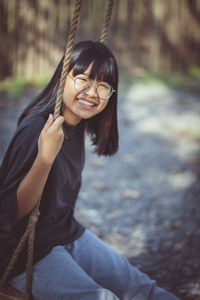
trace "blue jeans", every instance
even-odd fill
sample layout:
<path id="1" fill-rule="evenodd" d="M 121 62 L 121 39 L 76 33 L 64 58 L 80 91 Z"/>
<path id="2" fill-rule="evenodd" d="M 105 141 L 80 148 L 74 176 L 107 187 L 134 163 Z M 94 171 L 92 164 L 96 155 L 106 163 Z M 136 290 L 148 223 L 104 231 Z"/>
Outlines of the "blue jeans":
<path id="1" fill-rule="evenodd" d="M 47 256 L 34 265 L 32 293 L 36 300 L 75 300 L 112 300 L 122 299 L 126 300 L 130 299 L 137 300 L 178 300 L 178 298 L 165 290 L 158 287 L 154 281 L 130 264 L 126 258 L 119 255 L 87 229 L 77 240 L 72 243 L 65 246 L 55 246 Z M 26 277 L 24 272 L 10 281 L 11 285 L 25 293 Z"/>

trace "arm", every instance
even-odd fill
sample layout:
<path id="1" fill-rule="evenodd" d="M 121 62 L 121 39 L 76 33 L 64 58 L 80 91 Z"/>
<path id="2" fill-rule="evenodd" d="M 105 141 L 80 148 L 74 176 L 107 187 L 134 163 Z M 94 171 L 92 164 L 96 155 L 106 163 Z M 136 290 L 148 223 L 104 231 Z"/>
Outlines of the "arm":
<path id="1" fill-rule="evenodd" d="M 38 153 L 32 167 L 20 183 L 17 190 L 17 212 L 18 220 L 22 219 L 25 216 L 30 213 L 35 206 L 37 202 L 41 196 L 52 165 L 62 145 L 64 137 L 62 129 L 62 125 L 64 118 L 60 116 L 53 122 L 53 115 L 50 115 L 40 135 L 38 142 Z"/>

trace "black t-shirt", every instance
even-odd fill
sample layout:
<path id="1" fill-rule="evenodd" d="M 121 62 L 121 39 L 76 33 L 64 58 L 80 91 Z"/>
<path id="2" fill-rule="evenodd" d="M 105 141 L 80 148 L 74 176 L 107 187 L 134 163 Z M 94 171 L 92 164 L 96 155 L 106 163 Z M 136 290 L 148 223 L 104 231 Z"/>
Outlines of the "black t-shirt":
<path id="1" fill-rule="evenodd" d="M 71 242 L 78 238 L 84 232 L 84 227 L 74 219 L 74 213 L 75 202 L 81 185 L 81 174 L 84 164 L 85 159 L 84 146 L 84 121 L 82 121 L 76 126 L 70 126 L 64 122 L 63 127 L 64 133 L 70 138 L 64 140 L 63 144 L 52 166 L 42 194 L 40 208 L 40 215 L 36 226 L 36 230 L 34 250 L 34 262 L 36 262 L 48 254 L 53 247 Z M 28 215 L 17 223 L 17 198 L 16 194 L 19 184 L 30 169 L 36 157 L 38 150 L 38 138 L 43 127 L 46 121 L 43 115 L 37 115 L 24 119 L 18 127 L 5 155 L 0 171 L 0 277 L 1 277 L 17 243 L 24 232 L 28 221 Z M 27 251 L 25 247 L 18 260 L 16 265 L 11 274 L 16 275 L 25 270 Z"/>

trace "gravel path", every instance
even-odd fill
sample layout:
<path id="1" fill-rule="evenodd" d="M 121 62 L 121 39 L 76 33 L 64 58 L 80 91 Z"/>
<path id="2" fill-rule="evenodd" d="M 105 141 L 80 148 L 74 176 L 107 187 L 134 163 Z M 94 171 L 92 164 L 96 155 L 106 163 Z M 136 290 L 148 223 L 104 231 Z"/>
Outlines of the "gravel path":
<path id="1" fill-rule="evenodd" d="M 88 139 L 86 143 L 86 164 L 83 176 L 83 182 L 77 205 L 76 216 L 90 229 L 120 253 L 128 257 L 132 263 L 158 281 L 161 286 L 172 291 L 182 299 L 193 300 L 200 299 L 200 209 L 199 201 L 200 196 L 200 154 L 199 150 L 200 132 L 200 102 L 199 97 L 186 92 L 172 90 L 164 86 L 144 85 L 137 84 L 131 87 L 129 91 L 120 98 L 119 113 L 120 151 L 112 158 L 97 157 L 93 152 Z M 17 104 L 7 100 L 6 106 L 0 99 L 0 134 L 1 138 L 0 153 L 1 159 L 13 131 L 17 117 L 22 108 L 34 92 L 27 92 Z"/>

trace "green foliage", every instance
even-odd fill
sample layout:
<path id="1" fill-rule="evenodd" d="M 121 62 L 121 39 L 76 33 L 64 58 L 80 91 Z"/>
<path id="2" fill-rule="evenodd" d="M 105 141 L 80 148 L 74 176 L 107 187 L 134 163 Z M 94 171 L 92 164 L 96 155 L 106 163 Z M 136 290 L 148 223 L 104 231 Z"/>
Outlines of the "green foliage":
<path id="1" fill-rule="evenodd" d="M 137 70 L 131 74 L 132 73 L 123 72 L 121 76 L 121 81 L 122 85 L 120 87 L 121 91 L 123 92 L 132 85 L 139 83 L 147 85 L 159 85 L 168 86 L 171 88 L 189 90 L 192 92 L 200 92 L 200 68 L 196 67 L 197 66 L 192 66 L 187 73 L 169 72 L 153 72 L 149 70 L 140 69 L 139 71 Z"/>
<path id="2" fill-rule="evenodd" d="M 35 86 L 34 87 L 40 88 L 45 86 L 49 81 L 50 80 L 50 76 L 48 75 L 40 75 L 36 77 L 31 80 L 31 84 Z"/>
<path id="3" fill-rule="evenodd" d="M 200 82 L 200 67 L 199 67 L 195 65 L 191 65 L 189 68 L 188 72 L 190 76 L 194 78 Z"/>
<path id="4" fill-rule="evenodd" d="M 26 79 L 22 76 L 14 76 L 7 79 L 0 83 L 0 90 L 2 90 L 8 92 L 9 96 L 13 99 L 18 99 L 21 95 L 27 83 Z"/>
<path id="5" fill-rule="evenodd" d="M 50 78 L 46 75 L 41 75 L 34 78 L 30 80 L 26 79 L 24 76 L 16 75 L 11 77 L 1 82 L 0 83 L 0 91 L 4 91 L 8 94 L 11 99 L 15 100 L 19 99 L 26 89 L 31 88 L 41 88 L 47 84 Z"/>

